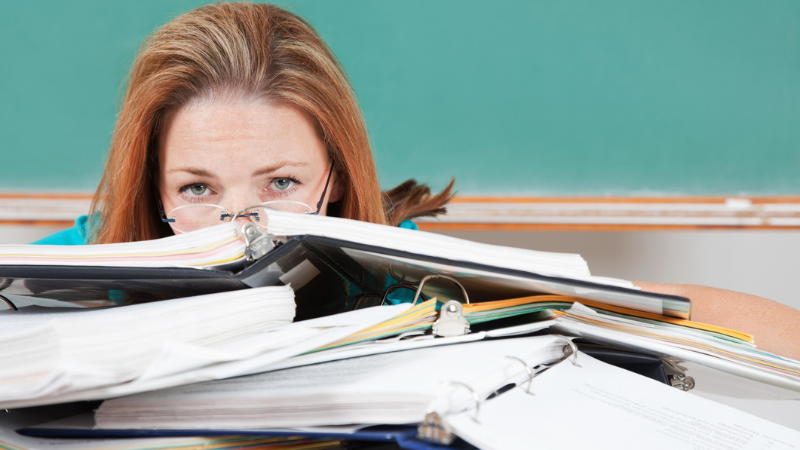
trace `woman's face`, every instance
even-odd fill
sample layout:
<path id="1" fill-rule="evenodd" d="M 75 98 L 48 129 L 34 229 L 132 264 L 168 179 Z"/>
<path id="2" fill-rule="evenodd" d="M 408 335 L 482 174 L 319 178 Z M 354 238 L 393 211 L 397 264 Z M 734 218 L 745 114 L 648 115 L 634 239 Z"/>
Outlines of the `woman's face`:
<path id="1" fill-rule="evenodd" d="M 296 107 L 269 104 L 262 101 L 194 101 L 179 109 L 169 117 L 159 141 L 159 159 L 158 186 L 164 211 L 168 213 L 178 206 L 201 203 L 220 205 L 232 213 L 256 204 L 276 200 L 291 200 L 308 204 L 314 211 L 324 190 L 331 165 L 325 146 L 311 120 Z M 328 202 L 340 200 L 343 192 L 334 172 L 319 214 L 326 214 Z"/>

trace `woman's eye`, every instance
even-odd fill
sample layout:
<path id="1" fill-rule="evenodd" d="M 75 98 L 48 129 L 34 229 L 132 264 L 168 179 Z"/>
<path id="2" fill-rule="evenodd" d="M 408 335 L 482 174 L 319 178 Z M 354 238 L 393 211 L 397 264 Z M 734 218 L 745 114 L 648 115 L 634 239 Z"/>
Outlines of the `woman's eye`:
<path id="1" fill-rule="evenodd" d="M 273 180 L 273 185 L 276 190 L 284 190 L 288 189 L 293 186 L 294 182 L 290 179 L 286 178 L 279 178 L 281 179 L 277 179 Z"/>
<path id="2" fill-rule="evenodd" d="M 207 185 L 201 184 L 194 184 L 186 187 L 185 191 L 188 191 L 191 195 L 198 196 L 202 196 L 208 194 L 209 189 Z"/>

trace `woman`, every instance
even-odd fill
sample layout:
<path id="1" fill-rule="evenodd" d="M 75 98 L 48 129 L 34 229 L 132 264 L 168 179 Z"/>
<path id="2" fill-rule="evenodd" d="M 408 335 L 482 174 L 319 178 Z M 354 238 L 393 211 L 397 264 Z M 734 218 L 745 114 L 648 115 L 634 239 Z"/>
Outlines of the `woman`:
<path id="1" fill-rule="evenodd" d="M 133 66 L 113 137 L 109 159 L 89 217 L 99 218 L 88 225 L 84 216 L 75 227 L 38 243 L 111 243 L 153 239 L 214 223 L 248 206 L 266 201 L 283 200 L 305 203 L 312 212 L 383 224 L 413 226 L 405 220 L 418 216 L 439 214 L 451 196 L 452 185 L 434 197 L 428 188 L 409 181 L 385 194 L 380 191 L 365 125 L 351 87 L 332 53 L 308 24 L 284 10 L 265 4 L 234 3 L 206 6 L 180 16 L 154 33 L 142 47 Z M 644 290 L 686 296 L 694 302 L 694 320 L 746 331 L 757 336 L 761 348 L 800 360 L 800 312 L 780 304 L 749 295 L 703 287 L 641 283 Z M 176 218 L 171 227 L 163 219 Z"/>
<path id="2" fill-rule="evenodd" d="M 141 48 L 132 68 L 114 132 L 106 169 L 92 203 L 90 217 L 99 218 L 92 223 L 81 217 L 74 228 L 37 242 L 43 244 L 111 243 L 155 239 L 175 232 L 162 220 L 161 205 L 167 214 L 182 204 L 213 203 L 233 212 L 254 204 L 278 199 L 304 202 L 320 213 L 376 223 L 414 227 L 409 218 L 440 213 L 452 194 L 452 184 L 437 196 L 411 180 L 382 194 L 362 114 L 344 72 L 327 46 L 304 20 L 279 8 L 265 4 L 225 3 L 206 6 L 179 16 L 154 33 Z M 325 185 L 329 184 L 319 208 L 315 207 Z"/>

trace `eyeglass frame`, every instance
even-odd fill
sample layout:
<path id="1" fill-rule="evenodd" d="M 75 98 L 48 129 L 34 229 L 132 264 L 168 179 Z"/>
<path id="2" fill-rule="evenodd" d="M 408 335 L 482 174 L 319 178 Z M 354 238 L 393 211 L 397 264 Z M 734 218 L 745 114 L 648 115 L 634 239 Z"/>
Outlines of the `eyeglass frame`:
<path id="1" fill-rule="evenodd" d="M 220 221 L 224 222 L 226 218 L 236 219 L 242 217 L 253 217 L 256 221 L 260 221 L 257 211 L 244 214 L 244 212 L 262 205 L 263 203 L 246 207 L 234 214 L 230 214 L 226 207 L 220 217 Z M 312 213 L 307 213 L 310 215 L 319 215 L 323 203 L 327 192 L 334 168 L 334 164 L 332 161 L 330 168 L 322 194 L 318 202 L 316 211 Z M 167 223 L 174 223 L 176 219 L 167 217 L 160 199 L 159 197 L 158 202 L 159 210 L 162 222 Z"/>

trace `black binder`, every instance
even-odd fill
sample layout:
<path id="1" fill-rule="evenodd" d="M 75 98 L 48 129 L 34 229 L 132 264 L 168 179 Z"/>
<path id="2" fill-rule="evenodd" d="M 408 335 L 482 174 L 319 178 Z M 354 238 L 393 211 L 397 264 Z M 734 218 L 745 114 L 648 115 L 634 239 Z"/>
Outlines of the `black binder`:
<path id="1" fill-rule="evenodd" d="M 289 239 L 248 265 L 242 262 L 222 268 L 207 269 L 185 268 L 167 268 L 0 265 L 0 296 L 10 299 L 16 296 L 38 297 L 82 304 L 95 302 L 99 305 L 137 303 L 233 290 L 291 283 L 296 292 L 297 308 L 296 320 L 309 319 L 380 304 L 387 301 L 387 290 L 402 291 L 399 287 L 415 288 L 421 278 L 434 273 L 445 274 L 461 282 L 474 302 L 504 299 L 544 293 L 566 295 L 688 319 L 691 311 L 690 301 L 682 297 L 642 292 L 638 290 L 436 257 L 312 235 L 303 235 Z M 423 292 L 427 297 L 459 298 L 459 287 L 445 283 L 427 283 Z M 414 293 L 408 290 L 409 299 Z"/>

